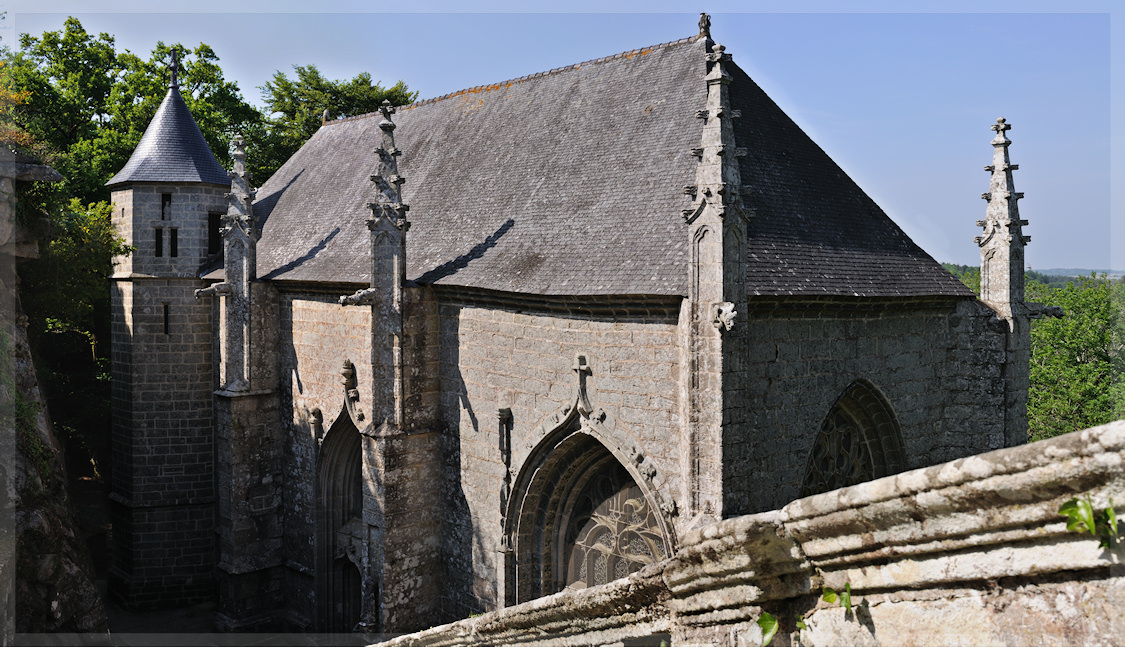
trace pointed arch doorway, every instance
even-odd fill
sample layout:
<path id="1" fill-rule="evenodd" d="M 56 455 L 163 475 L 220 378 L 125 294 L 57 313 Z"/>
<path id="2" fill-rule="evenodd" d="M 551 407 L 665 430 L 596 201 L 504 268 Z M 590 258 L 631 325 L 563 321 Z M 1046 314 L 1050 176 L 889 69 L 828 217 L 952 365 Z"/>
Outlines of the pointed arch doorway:
<path id="1" fill-rule="evenodd" d="M 321 632 L 340 633 L 353 631 L 363 618 L 363 579 L 361 571 L 365 530 L 362 520 L 363 501 L 362 454 L 361 435 L 346 412 L 342 412 L 326 435 L 320 447 L 318 458 L 316 492 L 317 509 L 316 540 L 316 575 L 317 625 Z"/>

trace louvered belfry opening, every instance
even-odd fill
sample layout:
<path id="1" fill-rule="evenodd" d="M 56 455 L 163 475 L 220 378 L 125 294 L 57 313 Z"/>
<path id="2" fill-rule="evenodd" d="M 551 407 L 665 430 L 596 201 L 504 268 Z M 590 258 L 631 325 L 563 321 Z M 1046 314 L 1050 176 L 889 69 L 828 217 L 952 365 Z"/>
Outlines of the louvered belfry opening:
<path id="1" fill-rule="evenodd" d="M 803 481 L 801 496 L 809 496 L 894 474 L 905 469 L 906 464 L 898 421 L 889 404 L 875 386 L 863 380 L 857 380 L 848 386 L 830 409 L 814 442 Z"/>

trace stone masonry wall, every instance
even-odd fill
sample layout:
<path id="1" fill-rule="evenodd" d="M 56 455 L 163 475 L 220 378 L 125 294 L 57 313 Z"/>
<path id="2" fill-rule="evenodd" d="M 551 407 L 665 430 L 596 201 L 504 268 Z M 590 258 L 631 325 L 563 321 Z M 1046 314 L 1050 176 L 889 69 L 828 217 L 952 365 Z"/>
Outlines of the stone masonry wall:
<path id="1" fill-rule="evenodd" d="M 114 412 L 113 429 L 116 466 L 112 498 L 114 527 L 123 531 L 114 533 L 116 562 L 111 575 L 111 592 L 126 605 L 139 607 L 195 601 L 210 598 L 215 557 L 213 529 L 214 480 L 213 461 L 211 302 L 194 298 L 193 291 L 204 284 L 194 279 L 138 279 L 116 282 L 112 294 Z"/>
<path id="2" fill-rule="evenodd" d="M 442 543 L 443 504 L 441 447 L 442 440 L 438 423 L 440 395 L 438 303 L 431 289 L 421 287 L 404 290 L 402 348 L 404 365 L 403 388 L 404 425 L 397 434 L 377 439 L 383 481 L 384 565 L 384 629 L 388 631 L 409 631 L 431 626 L 441 614 L 442 592 L 447 587 L 443 576 Z"/>
<path id="3" fill-rule="evenodd" d="M 587 385 L 593 407 L 602 407 L 651 459 L 677 498 L 683 490 L 680 438 L 680 356 L 676 313 L 598 315 L 521 312 L 514 309 L 443 303 L 440 308 L 442 422 L 447 429 L 443 483 L 446 507 L 444 532 L 446 617 L 455 618 L 497 607 L 502 534 L 500 496 L 505 471 L 500 452 L 498 410 L 512 409 L 511 470 L 513 481 L 537 441 L 532 432 L 551 414 L 575 402 L 577 377 L 572 367 L 577 353 L 585 354 L 593 368 Z"/>
<path id="4" fill-rule="evenodd" d="M 187 277 L 195 277 L 202 260 L 208 257 L 208 213 L 227 213 L 227 202 L 225 195 L 231 188 L 211 185 L 190 185 L 130 184 L 124 189 L 112 192 L 113 211 L 112 221 L 116 230 L 136 251 L 128 256 L 115 258 L 115 276 L 134 274 Z M 162 256 L 156 256 L 155 229 L 163 229 Z M 171 257 L 171 229 L 177 230 L 177 256 Z M 162 217 L 162 197 L 166 194 L 171 196 L 170 211 Z"/>
<path id="5" fill-rule="evenodd" d="M 442 576 L 441 543 L 442 480 L 439 466 L 435 460 L 440 454 L 440 434 L 432 431 L 400 434 L 380 442 L 384 473 L 384 517 L 386 526 L 384 533 L 384 610 L 383 627 L 390 632 L 413 631 L 432 626 L 441 615 L 441 595 L 448 583 Z"/>
<path id="6" fill-rule="evenodd" d="M 798 497 L 813 442 L 833 403 L 853 381 L 862 378 L 874 384 L 888 400 L 900 424 L 908 468 L 921 467 L 1004 446 L 1004 386 L 1001 378 L 1004 356 L 1005 335 L 991 324 L 992 311 L 978 302 L 968 300 L 892 305 L 752 299 L 748 321 L 748 356 L 745 393 L 751 431 L 744 436 L 729 433 L 724 440 L 724 512 L 726 517 L 776 508 Z"/>
<path id="7" fill-rule="evenodd" d="M 310 419 L 312 410 L 320 408 L 323 418 L 322 428 L 326 433 L 344 408 L 344 395 L 340 372 L 344 359 L 351 359 L 355 365 L 360 392 L 359 407 L 370 412 L 371 395 L 361 385 L 370 384 L 370 308 L 340 306 L 336 300 L 341 293 L 281 292 L 279 296 L 278 365 L 280 419 L 285 428 L 285 451 L 282 460 L 284 479 L 283 551 L 289 572 L 287 579 L 287 622 L 296 628 L 313 628 L 315 615 L 314 597 L 316 464 L 318 445 Z"/>
<path id="8" fill-rule="evenodd" d="M 216 474 L 219 487 L 216 524 L 221 559 L 218 565 L 219 607 L 216 622 L 218 628 L 225 631 L 255 628 L 278 628 L 284 603 L 282 574 L 279 567 L 283 566 L 282 543 L 282 438 L 275 391 L 233 395 L 223 393 L 216 397 Z"/>

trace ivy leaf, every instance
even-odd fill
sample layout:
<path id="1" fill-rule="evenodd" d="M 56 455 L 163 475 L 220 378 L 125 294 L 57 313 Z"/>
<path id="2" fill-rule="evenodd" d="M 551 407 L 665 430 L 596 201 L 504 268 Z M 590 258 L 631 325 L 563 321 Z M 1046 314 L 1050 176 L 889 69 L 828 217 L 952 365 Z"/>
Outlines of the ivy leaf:
<path id="1" fill-rule="evenodd" d="M 1078 498 L 1072 498 L 1061 505 L 1058 511 L 1058 513 L 1067 517 L 1067 531 L 1080 531 L 1081 522 L 1078 507 Z"/>
<path id="2" fill-rule="evenodd" d="M 757 621 L 757 623 L 762 630 L 763 634 L 763 638 L 762 647 L 766 647 L 770 643 L 777 632 L 778 628 L 778 621 L 769 612 L 763 612 Z"/>
<path id="3" fill-rule="evenodd" d="M 807 629 L 807 626 L 803 619 L 803 615 L 797 615 L 796 618 L 796 625 L 797 629 L 802 630 Z"/>
<path id="4" fill-rule="evenodd" d="M 847 613 L 850 613 L 852 608 L 851 597 L 850 583 L 846 583 L 845 587 L 845 591 L 840 596 L 844 607 Z"/>
<path id="5" fill-rule="evenodd" d="M 1101 513 L 1099 521 L 1098 536 L 1100 540 L 1099 546 L 1109 549 L 1115 549 L 1117 545 L 1118 532 L 1117 527 L 1117 519 L 1112 499 L 1110 499 L 1108 507 Z"/>
<path id="6" fill-rule="evenodd" d="M 1096 535 L 1096 527 L 1095 514 L 1091 503 L 1088 496 L 1086 499 L 1079 499 L 1077 503 L 1077 513 L 1078 517 L 1092 535 Z"/>
<path id="7" fill-rule="evenodd" d="M 823 592 L 822 599 L 826 602 L 830 604 L 835 604 L 838 598 L 837 594 L 833 589 L 829 587 L 825 587 Z"/>

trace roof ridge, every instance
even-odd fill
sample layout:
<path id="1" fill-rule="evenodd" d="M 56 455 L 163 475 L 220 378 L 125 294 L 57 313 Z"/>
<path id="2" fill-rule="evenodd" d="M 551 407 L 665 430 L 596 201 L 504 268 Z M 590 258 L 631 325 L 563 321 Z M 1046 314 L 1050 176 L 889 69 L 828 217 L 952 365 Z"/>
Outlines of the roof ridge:
<path id="1" fill-rule="evenodd" d="M 463 89 L 435 97 L 422 100 L 400 106 L 396 109 L 408 110 L 449 99 L 457 96 L 491 90 L 530 80 L 544 77 L 589 65 L 602 63 L 621 58 L 629 58 L 661 48 L 686 44 L 702 38 L 700 33 L 692 36 L 610 55 L 523 76 L 485 85 L 481 85 Z M 369 118 L 381 114 L 377 111 L 326 121 L 324 126 Z"/>

